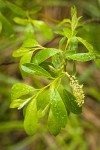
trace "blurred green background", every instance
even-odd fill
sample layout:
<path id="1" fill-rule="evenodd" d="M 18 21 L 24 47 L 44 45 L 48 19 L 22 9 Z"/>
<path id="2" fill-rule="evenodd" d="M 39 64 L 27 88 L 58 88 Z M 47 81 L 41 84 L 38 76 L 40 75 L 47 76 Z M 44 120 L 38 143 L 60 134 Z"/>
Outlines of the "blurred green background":
<path id="1" fill-rule="evenodd" d="M 100 73 L 99 69 L 100 67 L 100 63 L 98 59 L 97 65 L 92 61 L 84 63 L 77 63 L 77 68 L 79 81 L 84 84 L 84 90 L 86 95 L 85 102 L 82 114 L 78 116 L 71 114 L 65 129 L 63 129 L 59 135 L 55 137 L 50 134 L 47 130 L 45 126 L 40 127 L 37 133 L 33 137 L 27 136 L 23 128 L 23 114 L 22 110 L 13 109 L 9 109 L 11 88 L 14 83 L 19 82 L 23 80 L 20 73 L 18 64 L 19 60 L 12 57 L 12 52 L 20 46 L 30 30 L 33 32 L 29 27 L 18 25 L 14 23 L 13 18 L 17 16 L 21 17 L 20 12 L 12 10 L 7 4 L 5 0 L 0 0 L 0 150 L 100 150 L 100 96 Z M 9 0 L 9 1 L 31 14 L 34 19 L 40 19 L 44 21 L 52 27 L 53 31 L 57 22 L 62 20 L 65 18 L 70 18 L 70 11 L 71 7 L 75 5 L 78 11 L 78 16 L 83 16 L 81 20 L 84 24 L 83 28 L 79 28 L 79 35 L 84 38 L 93 45 L 96 52 L 100 55 L 100 0 Z M 43 38 L 38 32 L 36 36 L 39 42 L 43 45 L 50 47 L 56 47 L 59 41 L 59 37 L 55 35 L 51 41 Z M 46 84 L 46 80 L 39 78 L 27 78 L 23 81 L 39 88 Z M 83 50 L 85 48 L 80 45 L 79 44 L 79 48 Z"/>

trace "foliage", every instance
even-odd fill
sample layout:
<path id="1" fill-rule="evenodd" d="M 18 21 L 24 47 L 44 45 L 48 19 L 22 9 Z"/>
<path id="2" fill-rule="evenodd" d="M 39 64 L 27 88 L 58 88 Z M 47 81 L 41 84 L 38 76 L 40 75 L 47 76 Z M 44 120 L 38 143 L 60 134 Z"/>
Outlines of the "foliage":
<path id="1" fill-rule="evenodd" d="M 100 69 L 100 35 L 100 15 L 99 11 L 100 5 L 99 0 L 92 0 L 87 2 L 86 0 L 79 1 L 71 0 L 73 1 L 59 0 L 48 1 L 34 0 L 30 1 L 24 0 L 0 0 L 0 132 L 1 136 L 0 141 L 0 149 L 4 149 L 11 150 L 16 149 L 20 150 L 27 149 L 33 149 L 40 150 L 44 149 L 48 150 L 59 149 L 67 149 L 72 150 L 79 149 L 86 150 L 90 149 L 96 150 L 100 148 L 99 143 L 99 137 L 100 123 L 99 119 L 100 113 L 99 107 L 100 97 L 100 91 L 99 93 L 100 85 L 99 76 L 100 72 L 97 67 L 97 65 Z M 83 16 L 81 20 L 82 24 L 78 19 L 78 25 L 75 30 L 76 34 L 68 46 L 66 44 L 71 34 L 71 28 L 70 23 L 72 19 L 68 19 L 70 14 L 70 7 L 74 5 L 78 8 L 78 14 Z M 67 119 L 62 118 L 63 122 L 59 121 L 56 114 L 63 108 L 67 110 Z M 29 66 L 28 72 L 30 72 L 32 67 L 32 74 L 27 73 L 21 67 L 26 63 L 35 64 Z M 40 90 L 48 84 L 51 85 L 46 88 L 37 96 L 36 101 L 33 101 L 32 96 L 37 94 Z M 85 100 L 84 107 L 78 107 L 77 111 L 76 109 L 78 103 L 80 106 L 80 94 L 77 95 L 78 92 L 82 94 L 81 99 L 81 106 L 84 101 L 84 93 L 85 93 Z M 53 93 L 56 93 L 57 99 L 56 103 L 58 107 L 53 108 L 55 98 Z M 51 83 L 60 76 L 60 73 L 62 76 L 56 81 L 54 89 Z M 74 55 L 72 50 L 69 51 L 70 47 L 75 51 L 77 46 L 77 51 Z M 87 41 L 93 45 L 92 48 L 89 43 L 86 46 Z M 21 58 L 18 69 L 19 56 Z M 29 131 L 31 136 L 35 133 L 32 137 L 27 135 Z M 9 109 L 9 104 L 11 108 L 19 108 L 17 109 Z M 41 72 L 42 67 L 42 74 L 38 75 L 39 71 Z M 49 96 L 52 92 L 53 99 Z M 49 28 L 47 33 L 45 28 Z M 86 47 L 90 47 L 88 52 Z M 33 113 L 29 112 L 32 108 Z M 62 117 L 59 113 L 59 119 Z M 23 114 L 24 116 L 24 125 L 23 122 Z M 14 57 L 11 56 L 12 51 Z M 48 78 L 47 72 L 50 74 Z M 64 71 L 67 75 L 63 75 Z M 80 85 L 84 83 L 84 87 Z M 38 117 L 34 119 L 34 115 Z M 24 132 L 24 127 L 27 133 Z M 90 59 L 96 60 L 94 62 Z M 64 52 L 65 48 L 67 53 Z M 12 86 L 12 92 L 10 91 Z M 59 107 L 61 103 L 62 107 Z M 58 135 L 55 137 L 52 135 Z M 66 61 L 64 65 L 64 60 Z M 55 109 L 57 113 L 54 112 Z M 38 66 L 38 69 L 35 67 Z M 74 89 L 75 84 L 76 88 Z"/>
<path id="2" fill-rule="evenodd" d="M 97 60 L 100 56 L 95 51 L 92 45 L 85 40 L 81 37 L 77 36 L 78 33 L 76 29 L 82 26 L 79 21 L 82 17 L 77 17 L 77 11 L 74 6 L 71 10 L 71 19 L 65 19 L 58 24 L 55 31 L 56 33 L 61 35 L 62 37 L 59 42 L 59 48 L 47 48 L 42 46 L 32 37 L 34 33 L 33 26 L 34 26 L 41 31 L 41 33 L 45 38 L 50 39 L 54 36 L 51 28 L 42 21 L 36 20 L 31 19 L 30 14 L 25 14 L 25 12 L 19 9 L 19 11 L 22 13 L 16 11 L 18 8 L 13 5 L 14 4 L 7 3 L 8 7 L 18 15 L 20 14 L 23 18 L 15 17 L 14 20 L 17 23 L 28 27 L 30 31 L 27 37 L 20 48 L 14 51 L 13 54 L 14 57 L 21 57 L 20 62 L 20 68 L 22 75 L 24 78 L 30 75 L 37 75 L 49 79 L 51 82 L 42 88 L 38 89 L 31 87 L 22 83 L 13 84 L 11 98 L 12 96 L 12 101 L 9 108 L 16 108 L 21 109 L 20 108 L 24 107 L 24 127 L 26 131 L 29 135 L 33 135 L 36 131 L 38 127 L 38 125 L 45 116 L 49 116 L 47 118 L 47 123 L 49 131 L 54 135 L 56 135 L 60 132 L 61 128 L 65 128 L 70 112 L 77 114 L 82 113 L 82 106 L 84 102 L 84 98 L 83 85 L 80 85 L 76 77 L 76 61 L 81 61 L 83 62 L 93 60 Z M 69 83 L 70 90 L 65 89 L 62 83 L 62 80 L 64 77 L 69 78 Z M 79 41 L 85 46 L 88 51 L 87 53 L 79 52 L 78 47 Z M 67 70 L 67 62 L 72 61 L 73 66 L 70 76 Z M 21 97 L 28 94 L 29 98 Z M 51 56 L 50 64 L 48 64 L 48 60 Z M 69 23 L 69 27 L 65 26 Z M 45 98 L 48 94 L 47 100 Z"/>

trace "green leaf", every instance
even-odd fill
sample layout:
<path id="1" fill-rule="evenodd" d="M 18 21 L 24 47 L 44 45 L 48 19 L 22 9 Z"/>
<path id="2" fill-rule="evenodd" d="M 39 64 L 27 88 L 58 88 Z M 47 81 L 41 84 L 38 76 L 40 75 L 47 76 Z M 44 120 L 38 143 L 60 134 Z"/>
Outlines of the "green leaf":
<path id="1" fill-rule="evenodd" d="M 61 26 L 66 23 L 71 23 L 70 19 L 64 19 L 57 25 L 58 27 Z"/>
<path id="2" fill-rule="evenodd" d="M 66 37 L 64 37 L 60 39 L 59 44 L 59 49 L 63 49 L 66 43 Z"/>
<path id="3" fill-rule="evenodd" d="M 61 68 L 61 63 L 60 58 L 58 54 L 55 54 L 52 58 L 52 63 L 54 66 L 54 67 L 58 69 L 59 68 Z"/>
<path id="4" fill-rule="evenodd" d="M 61 30 L 56 30 L 55 33 L 61 35 L 61 36 L 65 36 L 64 32 Z"/>
<path id="5" fill-rule="evenodd" d="M 20 57 L 24 55 L 26 55 L 24 54 L 31 50 L 33 49 L 31 48 L 20 47 L 20 48 L 14 51 L 12 55 L 14 56 L 12 57 Z"/>
<path id="6" fill-rule="evenodd" d="M 35 64 L 40 64 L 41 63 L 50 57 L 60 52 L 58 49 L 52 48 L 46 48 L 42 50 L 37 53 L 36 54 L 33 59 L 32 62 Z"/>
<path id="7" fill-rule="evenodd" d="M 71 29 L 67 28 L 63 28 L 64 35 L 69 39 L 70 38 L 72 33 L 71 34 Z"/>
<path id="8" fill-rule="evenodd" d="M 22 47 L 31 48 L 39 46 L 39 44 L 35 39 L 29 38 L 27 39 L 23 42 L 23 43 Z"/>
<path id="9" fill-rule="evenodd" d="M 22 25 L 26 25 L 25 26 L 29 24 L 29 20 L 27 19 L 23 19 L 18 17 L 14 17 L 14 19 L 13 19 L 15 23 Z"/>
<path id="10" fill-rule="evenodd" d="M 25 112 L 24 126 L 26 133 L 30 135 L 34 135 L 35 131 L 36 132 L 38 124 L 37 110 L 36 103 L 36 99 L 32 99 L 27 106 Z"/>
<path id="11" fill-rule="evenodd" d="M 82 16 L 78 17 L 77 16 L 77 11 L 76 7 L 72 7 L 74 8 L 71 8 L 71 15 L 72 19 L 71 23 L 72 33 L 75 31 L 76 27 L 80 26 L 79 21 L 80 20 Z"/>
<path id="12" fill-rule="evenodd" d="M 17 83 L 13 85 L 11 93 L 11 99 L 14 100 L 20 97 L 29 93 L 30 92 L 34 91 L 35 89 L 32 87 L 28 85 L 21 83 Z"/>
<path id="13" fill-rule="evenodd" d="M 36 20 L 32 20 L 32 22 L 36 28 L 37 27 L 39 29 L 44 37 L 49 40 L 53 38 L 53 33 L 51 29 L 47 24 L 42 21 Z"/>
<path id="14" fill-rule="evenodd" d="M 87 49 L 90 53 L 94 53 L 94 50 L 92 45 L 82 38 L 81 37 L 77 37 L 77 38 Z"/>
<path id="15" fill-rule="evenodd" d="M 25 37 L 29 39 L 31 39 L 35 38 L 35 31 L 34 27 L 31 23 L 27 23 L 29 24 L 25 27 Z"/>
<path id="16" fill-rule="evenodd" d="M 62 100 L 63 100 L 66 110 L 68 115 L 70 114 L 70 112 L 66 106 L 66 103 L 63 92 L 64 88 L 62 84 L 60 84 L 58 88 L 58 91 L 60 95 Z"/>
<path id="17" fill-rule="evenodd" d="M 33 53 L 33 51 L 28 51 L 30 52 L 26 52 L 24 56 L 22 56 L 22 58 L 20 60 L 20 66 L 25 63 L 27 63 L 31 62 L 31 58 Z"/>
<path id="18" fill-rule="evenodd" d="M 82 111 L 82 107 L 79 107 L 76 102 L 76 99 L 71 93 L 64 89 L 63 91 L 64 97 L 64 102 L 66 106 L 67 109 L 71 112 L 75 114 L 80 114 Z"/>
<path id="19" fill-rule="evenodd" d="M 20 109 L 26 105 L 31 99 L 32 98 L 29 98 L 24 100 L 20 99 L 17 99 L 12 101 L 10 105 L 10 108 L 16 108 Z"/>
<path id="20" fill-rule="evenodd" d="M 26 16 L 26 12 L 21 8 L 14 4 L 10 2 L 6 1 L 6 4 L 9 9 L 10 9 L 16 14 L 20 16 L 26 17 L 24 16 Z"/>
<path id="21" fill-rule="evenodd" d="M 58 70 L 55 68 L 54 67 L 52 63 L 48 61 L 45 61 L 41 63 L 40 66 L 51 74 L 51 76 L 55 78 L 56 77 L 58 76 Z"/>
<path id="22" fill-rule="evenodd" d="M 53 134 L 55 137 L 58 133 L 59 135 L 59 133 L 61 129 L 61 128 L 57 121 L 56 121 L 51 109 L 50 110 L 48 118 L 48 128 L 52 135 Z"/>
<path id="23" fill-rule="evenodd" d="M 67 122 L 67 112 L 64 104 L 57 90 L 55 89 L 56 87 L 52 88 L 51 87 L 50 98 L 51 109 L 55 119 L 57 122 L 61 127 L 65 127 L 65 126 Z"/>
<path id="24" fill-rule="evenodd" d="M 25 55 L 22 56 L 20 60 L 20 70 L 23 77 L 27 77 L 28 74 L 24 72 L 21 68 L 21 65 L 25 63 L 30 63 L 31 62 L 32 54 L 33 56 L 33 51 L 28 51 L 30 52 L 26 52 Z"/>
<path id="25" fill-rule="evenodd" d="M 75 60 L 84 62 L 85 61 L 89 61 L 96 58 L 95 57 L 93 54 L 89 53 L 78 53 L 76 54 L 75 54 L 67 56 L 67 58 L 69 58 Z"/>
<path id="26" fill-rule="evenodd" d="M 21 66 L 22 70 L 30 74 L 33 74 L 41 76 L 48 78 L 53 78 L 51 76 L 46 70 L 39 66 L 32 63 L 26 63 Z"/>
<path id="27" fill-rule="evenodd" d="M 50 98 L 50 94 L 49 96 L 50 92 L 49 90 L 45 90 L 40 94 L 38 95 L 37 100 L 37 110 L 41 110 L 39 109 L 44 110 L 44 108 L 48 105 Z"/>
<path id="28" fill-rule="evenodd" d="M 12 25 L 2 13 L 0 11 L 0 20 L 2 23 L 2 32 L 4 37 L 6 36 L 9 37 L 7 36 L 12 37 L 13 37 L 15 32 L 14 33 L 14 29 Z"/>
<path id="29" fill-rule="evenodd" d="M 70 44 L 69 42 L 70 46 L 70 50 L 75 52 L 74 53 L 74 55 L 77 51 L 78 47 L 78 41 L 75 35 L 74 38 L 73 36 L 70 40 Z"/>

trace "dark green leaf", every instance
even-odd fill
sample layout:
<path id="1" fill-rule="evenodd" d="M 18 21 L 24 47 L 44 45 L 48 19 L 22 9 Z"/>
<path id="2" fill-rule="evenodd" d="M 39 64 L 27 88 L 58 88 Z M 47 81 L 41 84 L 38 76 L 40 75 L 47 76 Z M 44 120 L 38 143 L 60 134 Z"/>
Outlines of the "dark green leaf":
<path id="1" fill-rule="evenodd" d="M 40 66 L 50 73 L 53 78 L 54 76 L 54 78 L 58 76 L 58 70 L 55 68 L 54 67 L 51 62 L 47 61 L 45 61 L 41 63 Z"/>
<path id="2" fill-rule="evenodd" d="M 71 93 L 64 89 L 63 93 L 64 95 L 64 102 L 66 106 L 67 109 L 71 112 L 75 114 L 80 114 L 82 111 L 82 107 L 79 107 L 76 102 L 76 99 Z"/>
<path id="3" fill-rule="evenodd" d="M 22 70 L 30 74 L 34 74 L 48 78 L 53 78 L 51 76 L 46 70 L 39 66 L 32 63 L 28 63 L 24 64 L 21 66 Z"/>
<path id="4" fill-rule="evenodd" d="M 20 16 L 26 17 L 24 16 L 26 16 L 26 12 L 21 8 L 14 4 L 10 2 L 6 1 L 7 6 L 16 14 Z"/>
<path id="5" fill-rule="evenodd" d="M 32 62 L 35 64 L 40 64 L 41 63 L 50 57 L 56 54 L 57 53 L 59 53 L 59 50 L 54 48 L 46 48 L 42 50 L 37 53 L 36 54 L 33 59 Z"/>
<path id="6" fill-rule="evenodd" d="M 32 135 L 36 132 L 38 123 L 37 110 L 36 103 L 36 99 L 32 99 L 27 106 L 25 112 L 24 127 L 27 134 Z"/>
<path id="7" fill-rule="evenodd" d="M 65 126 L 67 122 L 67 112 L 64 104 L 57 90 L 53 88 L 51 88 L 50 97 L 50 99 L 51 109 L 55 119 L 57 122 L 61 127 L 65 127 Z"/>
<path id="8" fill-rule="evenodd" d="M 28 13 L 33 14 L 35 14 L 39 12 L 42 8 L 41 6 L 36 6 Z"/>
<path id="9" fill-rule="evenodd" d="M 35 89 L 32 87 L 28 85 L 21 83 L 17 83 L 13 85 L 11 93 L 11 99 L 14 100 L 20 97 L 29 93 L 30 92 L 34 91 Z"/>
<path id="10" fill-rule="evenodd" d="M 12 24 L 6 19 L 8 18 L 4 18 L 6 17 L 0 12 L 0 20 L 2 23 L 2 30 L 3 36 L 7 36 L 12 37 L 14 36 L 14 30 Z"/>
<path id="11" fill-rule="evenodd" d="M 89 53 L 78 53 L 76 54 L 75 54 L 67 56 L 67 58 L 69 58 L 75 60 L 84 62 L 85 61 L 89 61 L 96 58 L 95 57 L 93 54 Z"/>
<path id="12" fill-rule="evenodd" d="M 57 121 L 56 121 L 51 109 L 50 110 L 48 118 L 48 128 L 52 135 L 53 134 L 55 137 L 58 133 L 59 135 L 59 133 L 61 129 L 61 128 Z"/>

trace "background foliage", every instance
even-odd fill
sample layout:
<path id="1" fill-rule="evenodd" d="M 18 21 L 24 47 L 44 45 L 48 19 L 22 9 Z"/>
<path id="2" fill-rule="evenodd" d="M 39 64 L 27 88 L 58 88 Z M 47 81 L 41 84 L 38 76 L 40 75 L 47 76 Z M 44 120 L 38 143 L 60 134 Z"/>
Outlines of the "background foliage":
<path id="1" fill-rule="evenodd" d="M 100 43 L 99 45 L 100 37 L 100 1 L 98 0 L 94 1 L 90 0 L 86 1 L 64 0 L 54 0 L 50 1 L 36 0 L 30 0 L 30 2 L 26 0 L 4 1 L 0 0 L 0 105 L 0 149 L 5 150 L 11 150 L 15 149 L 22 150 L 24 149 L 29 150 L 40 150 L 44 149 L 49 150 L 57 149 L 61 150 L 65 149 L 72 150 L 79 149 L 88 150 L 88 149 L 95 150 L 100 150 L 99 142 L 100 120 L 99 122 L 100 110 L 100 91 L 99 93 L 100 85 L 100 80 L 99 76 L 100 72 L 97 67 L 92 61 L 84 63 L 77 63 L 78 77 L 80 82 L 84 83 L 84 88 L 86 96 L 85 103 L 82 114 L 78 116 L 72 114 L 65 129 L 56 137 L 54 137 L 47 131 L 45 126 L 43 125 L 33 137 L 27 136 L 23 129 L 23 125 L 22 121 L 23 119 L 22 110 L 19 111 L 15 109 L 9 109 L 10 99 L 10 95 L 12 84 L 16 83 L 22 80 L 18 65 L 19 60 L 16 57 L 16 61 L 12 56 L 12 52 L 20 46 L 25 38 L 32 35 L 35 29 L 35 35 L 41 44 L 47 47 L 55 47 L 58 43 L 60 37 L 55 35 L 47 36 L 51 34 L 49 34 L 44 31 L 45 26 L 40 32 L 44 35 L 44 39 L 41 35 L 37 26 L 33 29 L 33 27 L 25 22 L 20 25 L 18 23 L 19 19 L 14 17 L 23 17 L 29 14 L 35 19 L 39 19 L 44 21 L 51 26 L 54 31 L 55 24 L 67 17 L 68 19 L 70 16 L 70 10 L 71 6 L 76 5 L 78 12 L 78 16 L 83 15 L 82 21 L 84 22 L 84 27 L 79 29 L 79 35 L 84 38 L 94 46 L 96 52 L 100 55 Z M 41 78 L 36 77 L 24 79 L 24 82 L 33 85 L 38 88 L 43 87 L 47 82 L 47 80 Z M 15 9 L 9 2 L 11 2 L 19 7 Z M 84 50 L 84 48 L 80 44 L 80 49 Z M 98 67 L 100 66 L 99 60 L 97 61 Z M 71 64 L 69 64 L 69 69 L 70 71 Z"/>

